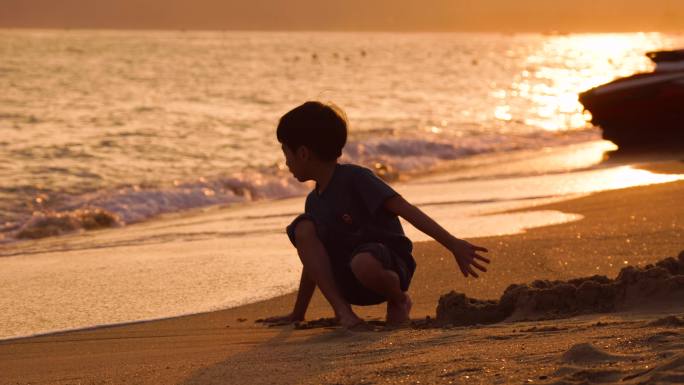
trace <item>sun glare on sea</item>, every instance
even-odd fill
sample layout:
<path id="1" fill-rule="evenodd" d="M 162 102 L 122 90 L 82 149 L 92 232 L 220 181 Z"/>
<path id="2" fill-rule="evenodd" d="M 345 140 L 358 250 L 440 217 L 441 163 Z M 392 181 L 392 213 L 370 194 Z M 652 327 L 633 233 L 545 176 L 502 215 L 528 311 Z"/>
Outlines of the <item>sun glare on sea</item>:
<path id="1" fill-rule="evenodd" d="M 528 100 L 532 110 L 523 121 L 527 125 L 542 128 L 549 131 L 558 131 L 583 128 L 589 126 L 590 114 L 584 110 L 578 99 L 579 93 L 619 77 L 623 77 L 639 72 L 651 71 L 653 65 L 644 54 L 649 51 L 663 48 L 671 45 L 665 36 L 657 33 L 649 34 L 588 34 L 547 37 L 537 50 L 527 56 L 524 70 L 516 76 L 507 92 L 512 95 Z M 511 107 L 506 105 L 498 105 L 493 112 L 497 118 L 511 120 Z"/>
<path id="2" fill-rule="evenodd" d="M 600 180 L 588 181 L 582 181 L 578 183 L 585 185 L 584 189 L 589 192 L 596 191 L 597 185 L 602 190 L 609 190 L 626 188 L 631 187 L 672 182 L 684 179 L 684 175 L 680 174 L 660 174 L 641 169 L 635 168 L 631 166 L 624 166 L 611 169 L 604 173 L 600 173 Z"/>

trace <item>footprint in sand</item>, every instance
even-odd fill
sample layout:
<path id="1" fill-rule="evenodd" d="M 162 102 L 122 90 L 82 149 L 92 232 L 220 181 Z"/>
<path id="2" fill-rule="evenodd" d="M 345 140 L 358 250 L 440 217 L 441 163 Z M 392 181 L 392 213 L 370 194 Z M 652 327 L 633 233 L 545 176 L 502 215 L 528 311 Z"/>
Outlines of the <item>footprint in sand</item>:
<path id="1" fill-rule="evenodd" d="M 684 327 L 684 317 L 678 317 L 674 315 L 670 315 L 672 316 L 667 316 L 653 321 L 648 323 L 646 326 L 651 327 Z"/>
<path id="2" fill-rule="evenodd" d="M 678 342 L 684 340 L 684 339 L 681 333 L 670 331 L 665 331 L 654 334 L 650 336 L 645 339 L 646 344 L 651 345 L 656 348 L 660 347 L 664 347 L 663 344 L 670 344 Z"/>

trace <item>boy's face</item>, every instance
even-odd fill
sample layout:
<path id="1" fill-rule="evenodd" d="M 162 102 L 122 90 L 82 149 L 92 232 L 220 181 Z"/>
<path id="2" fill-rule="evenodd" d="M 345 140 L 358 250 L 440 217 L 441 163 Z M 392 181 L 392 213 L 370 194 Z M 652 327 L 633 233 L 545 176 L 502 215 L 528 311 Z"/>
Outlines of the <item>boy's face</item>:
<path id="1" fill-rule="evenodd" d="M 296 151 L 292 151 L 287 145 L 283 144 L 281 147 L 284 154 L 286 161 L 286 165 L 295 178 L 301 182 L 306 181 L 310 179 L 306 174 L 308 157 L 308 150 L 305 146 L 300 146 Z"/>

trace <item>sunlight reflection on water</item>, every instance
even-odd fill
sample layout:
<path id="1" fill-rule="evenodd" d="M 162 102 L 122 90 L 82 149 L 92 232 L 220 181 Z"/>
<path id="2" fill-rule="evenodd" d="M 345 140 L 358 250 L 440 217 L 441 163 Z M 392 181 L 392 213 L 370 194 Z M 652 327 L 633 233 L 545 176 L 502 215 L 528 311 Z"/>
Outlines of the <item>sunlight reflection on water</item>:
<path id="1" fill-rule="evenodd" d="M 501 98 L 503 103 L 495 106 L 494 115 L 496 119 L 510 121 L 515 116 L 524 116 L 524 123 L 550 131 L 570 130 L 586 127 L 591 118 L 589 113 L 584 111 L 578 100 L 578 93 L 616 78 L 650 70 L 654 65 L 643 54 L 648 51 L 666 48 L 672 45 L 666 35 L 656 33 L 648 34 L 588 34 L 550 37 L 525 59 L 525 69 L 514 76 L 514 80 L 508 89 L 500 89 L 493 92 Z M 525 115 L 521 109 L 527 105 L 532 110 Z"/>

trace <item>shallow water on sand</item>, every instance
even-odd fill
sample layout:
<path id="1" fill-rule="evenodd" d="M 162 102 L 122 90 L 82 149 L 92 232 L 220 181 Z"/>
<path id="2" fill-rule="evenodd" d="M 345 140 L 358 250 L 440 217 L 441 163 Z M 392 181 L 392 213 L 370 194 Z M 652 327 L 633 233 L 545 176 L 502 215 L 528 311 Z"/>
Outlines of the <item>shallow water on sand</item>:
<path id="1" fill-rule="evenodd" d="M 294 291 L 300 275 L 300 263 L 284 232 L 284 227 L 302 210 L 303 197 L 233 206 L 213 207 L 180 214 L 170 214 L 154 220 L 121 228 L 75 234 L 36 241 L 10 244 L 0 250 L 0 280 L 7 295 L 0 297 L 0 338 L 9 338 L 69 329 L 161 318 L 231 307 Z M 602 152 L 614 146 L 604 142 L 595 142 L 547 151 L 523 152 L 504 158 L 494 156 L 472 159 L 458 171 L 434 174 L 405 183 L 398 183 L 393 186 L 411 202 L 415 203 L 457 236 L 470 237 L 516 233 L 532 227 L 578 220 L 578 215 L 547 211 L 500 214 L 501 211 L 566 199 L 590 192 L 683 179 L 684 175 L 659 175 L 624 165 L 608 167 L 598 165 Z M 415 242 L 428 238 L 405 223 L 407 233 Z"/>

